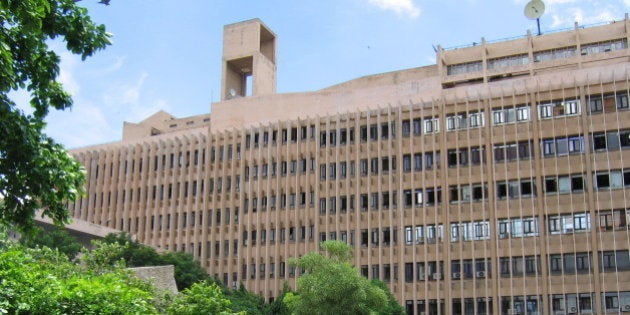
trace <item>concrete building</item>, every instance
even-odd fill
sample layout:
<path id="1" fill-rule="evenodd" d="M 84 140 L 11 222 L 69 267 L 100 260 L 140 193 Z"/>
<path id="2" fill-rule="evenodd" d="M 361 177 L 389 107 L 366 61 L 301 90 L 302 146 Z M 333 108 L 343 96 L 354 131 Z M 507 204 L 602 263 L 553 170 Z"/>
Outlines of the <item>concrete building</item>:
<path id="1" fill-rule="evenodd" d="M 224 26 L 222 101 L 212 104 L 212 113 L 178 119 L 162 111 L 139 123 L 125 123 L 122 141 L 72 150 L 88 171 L 87 196 L 70 207 L 75 218 L 135 234 L 141 242 L 161 249 L 190 252 L 206 269 L 232 287 L 244 282 L 247 289 L 273 300 L 286 282 L 294 286 L 301 271 L 287 265 L 287 259 L 317 250 L 320 240 L 343 239 L 354 247 L 354 263 L 363 275 L 385 281 L 409 314 L 630 314 L 630 189 L 630 61 L 628 46 L 630 19 L 612 23 L 534 36 L 449 49 L 438 48 L 435 65 L 363 77 L 317 91 L 285 94 L 276 94 L 276 35 L 258 19 Z"/>

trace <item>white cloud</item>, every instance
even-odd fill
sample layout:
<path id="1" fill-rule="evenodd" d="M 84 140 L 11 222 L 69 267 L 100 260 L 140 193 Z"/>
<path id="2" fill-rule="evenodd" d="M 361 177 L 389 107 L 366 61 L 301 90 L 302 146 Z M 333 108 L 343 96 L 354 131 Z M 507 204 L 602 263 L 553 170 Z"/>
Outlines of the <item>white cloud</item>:
<path id="1" fill-rule="evenodd" d="M 124 64 L 126 57 L 124 56 L 116 56 L 118 57 L 114 57 L 114 62 L 110 65 L 109 66 L 99 70 L 98 73 L 100 75 L 108 74 L 114 72 L 119 71 L 117 70 L 121 69 Z"/>
<path id="2" fill-rule="evenodd" d="M 575 0 L 546 0 L 543 2 L 547 5 L 553 5 L 562 4 L 573 3 L 577 1 Z"/>
<path id="3" fill-rule="evenodd" d="M 616 16 L 614 12 L 606 8 L 598 11 L 592 11 L 588 14 L 581 8 L 574 7 L 563 10 L 563 14 L 553 13 L 551 16 L 553 21 L 551 25 L 552 28 L 565 27 L 573 26 L 576 21 L 581 25 L 586 25 L 613 21 L 621 17 Z"/>
<path id="4" fill-rule="evenodd" d="M 120 84 L 116 85 L 109 90 L 104 96 L 104 103 L 109 105 L 113 107 L 117 107 L 121 105 L 138 105 L 141 93 L 144 83 L 148 76 L 148 72 L 142 72 L 139 77 L 136 81 L 130 84 Z"/>
<path id="5" fill-rule="evenodd" d="M 391 10 L 401 15 L 407 15 L 412 18 L 415 18 L 419 16 L 421 12 L 419 8 L 414 4 L 412 0 L 368 0 L 369 3 L 375 5 L 380 8 L 386 10 Z"/>
<path id="6" fill-rule="evenodd" d="M 72 110 L 60 111 L 51 112 L 46 120 L 50 122 L 45 130 L 47 134 L 59 142 L 64 144 L 68 148 L 74 148 L 104 142 L 111 141 L 112 135 L 120 133 L 119 127 L 114 128 L 108 120 L 107 116 L 104 112 L 102 107 L 90 103 L 83 100 L 77 100 L 77 106 L 73 106 Z"/>
<path id="7" fill-rule="evenodd" d="M 86 96 L 75 98 L 75 105 L 71 110 L 51 112 L 47 120 L 51 122 L 45 131 L 52 137 L 65 145 L 69 148 L 73 148 L 113 141 L 120 138 L 122 133 L 122 121 L 138 122 L 161 110 L 168 111 L 172 109 L 165 100 L 151 95 L 150 91 L 146 91 L 146 81 L 149 76 L 148 72 L 142 72 L 134 79 L 126 84 L 115 84 L 98 96 L 87 100 Z"/>
<path id="8" fill-rule="evenodd" d="M 57 80 L 63 85 L 64 89 L 68 92 L 73 96 L 79 94 L 80 86 L 78 82 L 75 78 L 74 72 L 81 61 L 80 61 L 79 57 L 66 50 L 65 48 L 55 42 L 50 47 L 59 55 L 60 59 L 59 67 L 60 71 Z"/>
<path id="9" fill-rule="evenodd" d="M 165 100 L 158 98 L 152 98 L 147 92 L 143 90 L 145 82 L 150 75 L 146 72 L 142 72 L 136 80 L 129 84 L 120 84 L 111 88 L 103 97 L 103 103 L 115 117 L 117 119 L 132 122 L 137 122 L 142 120 L 160 110 L 170 110 L 170 106 Z"/>

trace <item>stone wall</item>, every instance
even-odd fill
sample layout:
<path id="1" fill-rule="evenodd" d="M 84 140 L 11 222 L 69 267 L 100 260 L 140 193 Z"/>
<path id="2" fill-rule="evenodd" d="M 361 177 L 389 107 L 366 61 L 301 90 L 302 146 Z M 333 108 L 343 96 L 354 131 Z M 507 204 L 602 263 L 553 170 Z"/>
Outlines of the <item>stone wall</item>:
<path id="1" fill-rule="evenodd" d="M 144 267 L 128 268 L 135 273 L 138 278 L 151 281 L 155 285 L 158 290 L 163 291 L 168 291 L 177 294 L 178 292 L 176 284 L 174 277 L 174 265 L 169 265 L 165 266 L 158 266 Z"/>

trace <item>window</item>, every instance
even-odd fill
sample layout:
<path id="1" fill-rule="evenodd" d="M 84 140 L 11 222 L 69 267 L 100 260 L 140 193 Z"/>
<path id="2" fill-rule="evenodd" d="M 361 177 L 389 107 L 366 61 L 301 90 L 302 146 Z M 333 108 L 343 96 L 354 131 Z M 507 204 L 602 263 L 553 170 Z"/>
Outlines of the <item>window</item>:
<path id="1" fill-rule="evenodd" d="M 589 109 L 591 113 L 595 113 L 602 112 L 603 110 L 603 99 L 601 96 L 597 96 L 593 97 L 594 96 L 589 96 Z"/>
<path id="2" fill-rule="evenodd" d="M 407 119 L 402 121 L 402 135 L 403 137 L 407 137 L 410 135 L 411 131 L 411 127 L 410 120 Z"/>
<path id="3" fill-rule="evenodd" d="M 509 238 L 538 236 L 539 232 L 538 217 L 534 216 L 535 217 L 524 217 L 505 219 L 498 219 L 498 235 L 499 239 Z"/>
<path id="4" fill-rule="evenodd" d="M 597 133 L 592 135 L 593 143 L 593 151 L 609 150 L 607 151 L 630 148 L 630 130 L 622 130 L 620 131 L 612 131 L 605 133 Z"/>
<path id="5" fill-rule="evenodd" d="M 553 254 L 549 255 L 549 262 L 550 274 L 564 274 L 587 273 L 591 271 L 590 253 L 569 253 L 567 254 Z"/>
<path id="6" fill-rule="evenodd" d="M 517 107 L 516 110 L 516 120 L 520 122 L 521 121 L 529 121 L 530 119 L 530 107 L 528 106 L 525 106 L 521 107 Z"/>
<path id="7" fill-rule="evenodd" d="M 471 185 L 451 186 L 449 190 L 450 190 L 450 197 L 449 201 L 452 203 L 464 202 L 477 201 L 482 201 L 487 193 L 487 190 L 485 184 L 473 184 Z"/>
<path id="8" fill-rule="evenodd" d="M 451 232 L 451 242 L 466 241 L 481 240 L 490 239 L 490 230 L 488 221 L 478 221 L 476 222 L 468 222 L 452 223 L 450 224 Z"/>
<path id="9" fill-rule="evenodd" d="M 511 180 L 506 182 L 497 182 L 497 197 L 501 199 L 508 198 L 514 198 L 534 196 L 535 194 L 535 187 L 534 183 L 530 180 Z"/>
<path id="10" fill-rule="evenodd" d="M 421 129 L 422 124 L 421 123 L 421 119 L 417 118 L 415 119 L 413 119 L 413 134 L 416 136 L 421 134 Z"/>
<path id="11" fill-rule="evenodd" d="M 524 141 L 516 143 L 496 144 L 493 146 L 494 159 L 497 162 L 511 161 L 520 160 L 526 160 L 531 158 L 534 153 L 532 143 L 531 141 Z"/>
<path id="12" fill-rule="evenodd" d="M 377 124 L 373 124 L 371 125 L 370 126 L 370 140 L 374 141 L 378 140 L 378 126 Z"/>
<path id="13" fill-rule="evenodd" d="M 483 65 L 481 61 L 472 61 L 474 62 L 469 62 L 465 63 L 449 65 L 447 67 L 447 74 L 449 75 L 453 75 L 469 73 L 474 72 L 481 71 L 483 67 Z"/>
<path id="14" fill-rule="evenodd" d="M 550 118 L 567 116 L 578 115 L 581 113 L 581 108 L 579 100 L 565 100 L 563 101 L 553 101 L 549 103 L 543 104 L 538 104 L 539 111 L 539 115 L 540 119 L 548 119 Z"/>
<path id="15" fill-rule="evenodd" d="M 558 176 L 548 177 L 544 178 L 544 185 L 545 193 L 550 194 L 557 193 L 561 193 L 580 192 L 584 191 L 584 176 L 581 174 L 577 174 L 573 175 Z"/>
<path id="16" fill-rule="evenodd" d="M 608 313 L 617 313 L 620 311 L 619 296 L 617 292 L 605 292 L 607 293 L 602 293 L 602 308 L 605 308 L 605 312 Z M 622 292 L 625 296 L 627 299 L 630 294 L 627 292 Z M 625 304 L 624 306 L 624 313 L 625 311 Z"/>
<path id="17" fill-rule="evenodd" d="M 530 121 L 530 106 L 520 106 L 520 107 L 495 110 L 493 112 L 493 124 L 497 125 L 500 124 L 517 122 L 524 121 Z"/>
<path id="18" fill-rule="evenodd" d="M 484 151 L 484 147 L 472 147 L 470 148 L 452 149 L 447 152 L 448 155 L 447 160 L 449 167 L 472 165 L 480 165 L 483 161 Z"/>
<path id="19" fill-rule="evenodd" d="M 389 137 L 389 127 L 388 123 L 382 123 L 381 126 L 381 139 L 388 139 Z"/>
<path id="20" fill-rule="evenodd" d="M 591 223 L 589 214 L 587 212 L 583 213 L 566 214 L 558 215 L 554 215 L 548 216 L 547 221 L 549 229 L 549 234 L 571 234 L 569 233 L 588 231 L 590 230 Z"/>
<path id="21" fill-rule="evenodd" d="M 564 114 L 567 115 L 575 115 L 580 114 L 580 110 L 579 101 L 575 100 L 571 101 L 564 102 L 562 103 L 564 107 Z"/>
<path id="22" fill-rule="evenodd" d="M 542 153 L 544 157 L 555 156 L 561 156 L 569 154 L 575 154 L 584 153 L 584 141 L 583 136 L 570 136 L 565 138 L 545 139 L 541 140 Z"/>
<path id="23" fill-rule="evenodd" d="M 436 118 L 431 118 L 427 119 L 424 119 L 424 133 L 427 134 L 435 133 L 439 132 L 439 120 Z"/>
<path id="24" fill-rule="evenodd" d="M 497 69 L 506 67 L 510 67 L 522 65 L 529 63 L 529 58 L 527 54 L 522 54 L 520 55 L 516 55 L 504 57 L 490 59 L 487 61 L 488 65 L 487 64 L 488 69 Z"/>
<path id="25" fill-rule="evenodd" d="M 618 210 L 600 211 L 599 214 L 599 226 L 601 230 L 624 229 L 628 227 L 628 222 L 630 219 L 630 209 L 622 209 Z"/>
<path id="26" fill-rule="evenodd" d="M 540 119 L 545 119 L 552 118 L 553 116 L 553 105 L 551 104 L 543 104 L 545 105 L 540 105 L 538 106 L 539 110 L 539 115 Z"/>
<path id="27" fill-rule="evenodd" d="M 441 225 L 429 225 L 425 226 L 426 237 L 426 241 L 427 243 L 431 243 L 442 242 L 442 241 L 444 234 L 443 229 L 443 225 L 439 224 Z"/>
<path id="28" fill-rule="evenodd" d="M 531 276 L 535 275 L 540 274 L 540 261 L 539 256 L 516 256 L 514 257 L 503 257 L 499 258 L 499 264 L 500 268 L 499 272 L 501 277 L 520 276 Z"/>
<path id="29" fill-rule="evenodd" d="M 404 155 L 403 156 L 403 172 L 410 172 L 411 170 L 411 156 L 410 154 L 406 154 Z"/>
<path id="30" fill-rule="evenodd" d="M 479 127 L 484 125 L 484 117 L 483 112 L 476 112 L 478 113 L 473 113 L 469 115 L 468 119 L 470 128 Z"/>
<path id="31" fill-rule="evenodd" d="M 623 271 L 630 270 L 630 252 L 626 250 L 618 250 L 616 251 L 605 251 L 599 253 L 599 259 L 602 267 L 605 272 L 611 271 L 615 272 L 618 271 Z"/>
<path id="32" fill-rule="evenodd" d="M 621 188 L 625 186 L 630 185 L 630 171 L 612 170 L 608 172 L 596 172 L 593 179 L 594 181 L 594 187 L 596 190 L 615 189 Z"/>
<path id="33" fill-rule="evenodd" d="M 456 116 L 447 116 L 446 119 L 446 130 L 449 131 L 460 129 L 460 128 L 462 124 L 463 117 L 458 115 L 454 115 Z"/>

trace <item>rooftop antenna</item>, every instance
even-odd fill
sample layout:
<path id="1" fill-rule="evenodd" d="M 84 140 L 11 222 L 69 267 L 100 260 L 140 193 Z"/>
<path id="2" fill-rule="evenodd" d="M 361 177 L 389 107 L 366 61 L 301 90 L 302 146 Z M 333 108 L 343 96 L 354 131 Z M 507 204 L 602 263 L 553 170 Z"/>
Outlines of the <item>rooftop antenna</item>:
<path id="1" fill-rule="evenodd" d="M 539 37 L 541 35 L 540 22 L 540 18 L 543 14 L 545 10 L 545 4 L 540 0 L 532 0 L 526 4 L 524 11 L 525 16 L 530 19 L 533 20 L 535 19 L 537 22 L 537 27 Z"/>

